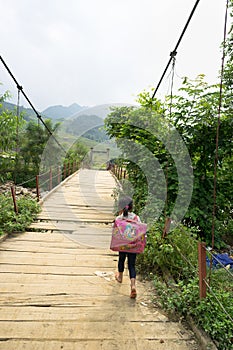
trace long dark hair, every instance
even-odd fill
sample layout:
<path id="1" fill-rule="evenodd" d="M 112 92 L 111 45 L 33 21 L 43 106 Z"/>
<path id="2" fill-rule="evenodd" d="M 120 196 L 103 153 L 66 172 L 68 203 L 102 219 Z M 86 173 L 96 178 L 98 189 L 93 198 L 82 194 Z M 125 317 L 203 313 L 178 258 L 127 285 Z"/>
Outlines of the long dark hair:
<path id="1" fill-rule="evenodd" d="M 128 214 L 131 210 L 132 212 L 133 206 L 133 201 L 131 197 L 126 196 L 121 198 L 120 197 L 118 204 L 118 209 L 119 211 L 123 210 L 123 215 L 124 217 L 128 217 Z"/>

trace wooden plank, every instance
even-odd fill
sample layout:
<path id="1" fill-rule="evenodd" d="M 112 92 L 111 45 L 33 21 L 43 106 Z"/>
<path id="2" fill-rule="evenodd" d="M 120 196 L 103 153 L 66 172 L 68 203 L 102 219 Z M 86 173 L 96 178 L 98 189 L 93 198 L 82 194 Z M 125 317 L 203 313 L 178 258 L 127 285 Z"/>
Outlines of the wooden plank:
<path id="1" fill-rule="evenodd" d="M 60 306 L 51 307 L 21 306 L 0 306 L 0 321 L 59 321 L 63 320 L 68 321 L 78 320 L 78 322 L 102 322 L 103 318 L 108 319 L 120 320 L 123 318 L 129 322 L 141 322 L 145 321 L 150 322 L 168 322 L 168 318 L 157 311 L 153 313 L 149 313 L 145 314 L 141 313 L 135 313 L 134 309 L 129 309 L 126 314 L 124 309 L 120 309 L 118 313 L 114 307 L 110 309 L 108 305 L 103 305 L 101 306 L 93 307 L 91 314 L 89 308 L 85 308 L 79 307 L 77 311 L 74 312 L 74 308 L 70 307 Z"/>
<path id="2" fill-rule="evenodd" d="M 93 296 L 100 295 L 108 295 L 109 293 L 117 295 L 117 291 L 113 286 L 103 279 L 98 279 L 91 276 L 70 276 L 67 280 L 67 276 L 63 276 L 59 279 L 46 279 L 46 276 L 43 276 L 39 282 L 34 276 L 34 282 L 26 280 L 27 274 L 24 278 L 15 282 L 11 281 L 7 282 L 1 282 L 1 293 L 6 293 L 10 290 L 11 293 L 33 295 L 69 294 L 86 295 Z M 62 282 L 64 277 L 64 283 Z"/>
<path id="3" fill-rule="evenodd" d="M 94 270 L 96 270 L 92 267 L 86 266 L 59 266 L 59 268 L 56 267 L 58 266 L 51 266 L 33 265 L 33 268 L 30 264 L 24 265 L 2 264 L 1 267 L 1 271 L 0 276 L 1 274 L 1 281 L 2 280 L 6 279 L 5 274 L 5 273 L 16 274 L 32 274 L 32 270 L 33 270 L 33 274 L 39 274 L 44 275 L 42 274 L 64 275 L 75 275 L 79 276 L 92 275 Z M 104 271 L 108 273 L 114 271 L 113 266 L 105 266 Z"/>
<path id="4" fill-rule="evenodd" d="M 0 254 L 2 253 L 1 252 L 22 253 L 40 253 L 64 254 L 73 255 L 88 254 L 89 250 L 92 250 L 92 255 L 112 255 L 110 251 L 108 252 L 101 249 L 97 249 L 97 248 L 90 249 L 85 248 L 85 249 L 79 245 L 76 247 L 70 245 L 66 246 L 65 247 L 52 245 L 48 246 L 43 245 L 33 246 L 30 244 L 25 244 L 24 246 L 20 245 L 20 246 L 11 244 L 10 246 L 1 246 L 0 248 Z"/>
<path id="5" fill-rule="evenodd" d="M 77 249 L 70 252 L 70 250 L 66 250 L 62 252 L 59 249 L 59 252 L 55 252 L 52 250 L 49 255 L 47 252 L 37 251 L 35 247 L 32 251 L 29 251 L 7 250 L 7 254 L 0 254 L 0 264 L 3 258 L 11 258 L 15 259 L 20 258 L 21 260 L 21 256 L 25 261 L 28 258 L 35 260 L 41 259 L 52 260 L 56 259 L 61 260 L 61 259 L 70 260 L 83 261 L 83 264 L 87 264 L 90 260 L 88 259 L 94 260 L 94 256 L 96 256 L 100 258 L 99 253 L 95 253 L 95 249 L 88 249 L 86 253 L 82 249 L 83 254 L 81 254 L 81 250 Z M 104 255 L 101 259 L 107 261 L 105 262 L 109 261 L 109 260 L 108 256 L 103 254 Z M 85 256 L 85 258 L 82 257 Z M 79 256 L 82 255 L 81 257 Z"/>
<path id="6" fill-rule="evenodd" d="M 46 295 L 44 294 L 28 294 L 14 293 L 10 291 L 0 294 L 0 306 L 14 306 L 25 307 L 32 306 L 41 307 L 41 311 L 45 307 L 52 307 L 63 306 L 68 307 L 75 312 L 78 312 L 78 308 L 87 308 L 91 314 L 91 311 L 97 307 L 107 306 L 110 308 L 115 309 L 115 307 L 121 308 L 123 310 L 131 308 L 136 304 L 128 296 L 128 288 L 120 291 L 116 288 L 116 292 L 118 292 L 117 300 L 115 301 L 116 295 L 109 299 L 109 295 L 87 295 L 71 293 L 56 293 L 58 294 L 51 293 Z"/>
<path id="7" fill-rule="evenodd" d="M 17 340 L 11 339 L 0 342 L 0 350 L 41 350 L 56 350 L 60 349 L 71 350 L 78 350 L 76 349 L 85 350 L 129 350 L 136 349 L 141 350 L 145 349 L 150 350 L 165 350 L 189 350 L 194 349 L 192 341 L 188 342 L 183 340 L 171 339 L 142 339 L 144 340 L 136 339 L 123 339 L 116 338 L 116 339 L 91 340 L 87 341 L 83 340 L 78 341 L 70 340 L 61 341 L 53 340 Z"/>
<path id="8" fill-rule="evenodd" d="M 103 320 L 102 322 L 80 322 L 76 320 L 66 321 L 64 320 L 56 322 L 48 321 L 45 322 L 46 326 L 41 322 L 32 321 L 28 322 L 17 322 L 13 324 L 9 321 L 4 321 L 0 322 L 0 338 L 28 339 L 35 340 L 41 339 L 52 340 L 104 340 L 117 338 L 126 339 L 181 339 L 191 339 L 190 333 L 182 329 L 179 323 L 169 322 L 170 331 L 166 330 L 168 326 L 167 322 L 156 322 L 156 330 L 154 323 L 144 321 L 143 324 L 136 322 L 127 322 L 121 323 L 117 320 L 115 321 L 111 316 L 108 321 Z M 12 330 L 14 331 L 14 335 L 12 335 Z"/>
<path id="9" fill-rule="evenodd" d="M 8 238 L 7 240 L 2 243 L 1 244 L 1 245 L 5 243 L 16 241 L 25 240 L 29 241 L 30 240 L 35 240 L 43 242 L 49 241 L 58 242 L 70 242 L 70 240 L 64 235 L 60 233 L 49 233 L 43 232 L 45 233 L 37 232 L 33 232 L 27 231 L 23 233 L 14 234 L 9 237 Z"/>
<path id="10" fill-rule="evenodd" d="M 92 226 L 83 226 L 83 221 L 92 223 L 93 221 L 97 220 L 98 223 L 102 222 L 106 222 L 106 223 L 110 222 L 110 220 L 108 221 L 105 216 L 102 218 L 98 215 L 89 216 L 87 215 L 83 215 L 80 219 L 79 221 L 64 221 L 57 219 L 57 222 L 53 222 L 52 220 L 48 222 L 44 221 L 35 222 L 28 227 L 28 229 L 38 228 L 42 229 L 53 230 L 57 229 L 64 230 L 76 230 L 82 228 L 88 229 L 90 230 L 94 227 Z M 106 229 L 106 226 L 102 226 L 102 227 L 98 225 L 96 228 L 103 229 L 101 230 Z M 110 226 L 108 230 L 111 230 Z"/>
<path id="11" fill-rule="evenodd" d="M 69 249 L 75 250 L 80 249 L 80 245 L 74 243 L 76 243 L 76 242 L 69 240 L 68 242 L 63 240 L 62 241 L 46 240 L 43 241 L 38 238 L 40 237 L 36 237 L 36 242 L 37 244 L 35 246 L 35 240 L 24 239 L 10 240 L 12 241 L 7 240 L 2 244 L 0 246 L 0 251 L 9 250 L 7 249 L 12 250 L 12 249 L 20 251 L 26 250 L 29 246 L 29 248 L 38 249 L 39 251 L 43 251 L 47 249 L 55 249 L 60 248 L 60 249 L 64 248 L 64 250 Z"/>
<path id="12" fill-rule="evenodd" d="M 92 268 L 92 272 L 88 274 L 86 273 L 81 275 L 75 275 L 67 274 L 69 275 L 55 274 L 40 274 L 30 273 L 26 274 L 22 273 L 20 274 L 4 273 L 0 273 L 1 287 L 3 291 L 4 284 L 25 284 L 33 286 L 41 283 L 46 285 L 51 284 L 55 285 L 58 284 L 64 284 L 64 286 L 69 283 L 70 284 L 78 284 L 79 286 L 83 284 L 87 285 L 92 284 L 90 285 L 95 285 L 99 287 L 101 284 L 106 283 L 107 280 L 98 276 L 95 272 L 95 268 Z M 113 271 L 109 271 L 109 279 L 115 280 Z"/>
<path id="13" fill-rule="evenodd" d="M 19 259 L 15 257 L 11 257 L 7 256 L 8 257 L 1 257 L 0 255 L 0 264 L 4 263 L 5 264 L 11 264 L 16 265 L 14 264 L 23 265 L 28 265 L 32 266 L 32 270 L 34 265 L 49 266 L 58 266 L 56 267 L 65 266 L 73 267 L 78 266 L 86 266 L 84 265 L 98 269 L 103 269 L 108 266 L 116 266 L 116 264 L 114 263 L 110 263 L 109 259 L 105 259 L 101 258 L 101 260 L 97 265 L 97 259 L 91 261 L 83 256 L 76 257 L 75 259 L 67 259 L 59 257 L 60 258 L 56 257 L 52 258 L 48 256 L 47 258 L 45 257 L 38 258 L 38 257 L 30 255 L 26 256 L 28 257 L 23 257 Z M 35 255 L 37 254 L 36 252 Z"/>

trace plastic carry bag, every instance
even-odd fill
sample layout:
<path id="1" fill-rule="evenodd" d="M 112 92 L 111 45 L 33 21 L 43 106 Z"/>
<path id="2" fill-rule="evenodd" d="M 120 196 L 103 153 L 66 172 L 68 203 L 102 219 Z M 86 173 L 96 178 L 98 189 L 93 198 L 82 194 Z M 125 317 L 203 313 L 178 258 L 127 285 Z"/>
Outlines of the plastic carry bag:
<path id="1" fill-rule="evenodd" d="M 138 221 L 125 218 L 119 218 L 115 220 L 114 225 L 112 229 L 112 237 L 110 247 L 111 250 L 115 251 L 128 252 L 137 253 L 141 253 L 144 251 L 146 244 L 146 237 L 147 225 Z"/>

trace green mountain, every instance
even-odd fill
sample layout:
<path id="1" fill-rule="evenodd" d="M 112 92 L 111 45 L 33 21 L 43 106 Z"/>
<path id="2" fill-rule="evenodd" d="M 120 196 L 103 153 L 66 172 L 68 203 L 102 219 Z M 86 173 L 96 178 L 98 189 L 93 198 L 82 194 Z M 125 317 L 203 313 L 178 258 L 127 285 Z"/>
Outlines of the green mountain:
<path id="1" fill-rule="evenodd" d="M 76 103 L 73 103 L 73 104 L 67 107 L 61 105 L 51 106 L 46 109 L 42 112 L 42 115 L 47 118 L 54 120 L 63 120 L 72 116 L 80 112 L 80 111 L 85 109 L 86 107 L 81 106 Z"/>
<path id="2" fill-rule="evenodd" d="M 105 119 L 107 115 L 111 112 L 111 106 L 108 104 L 102 105 L 98 105 L 93 107 L 81 106 L 76 103 L 74 103 L 67 107 L 61 105 L 51 106 L 42 111 L 37 111 L 42 117 L 46 119 L 50 119 L 53 121 L 60 121 L 65 120 L 68 118 L 75 118 L 83 114 L 91 116 L 96 116 L 102 119 Z M 29 120 L 35 117 L 35 112 L 30 108 L 25 108 L 24 106 L 20 106 L 20 110 L 24 115 L 25 120 Z M 0 113 L 2 109 L 7 109 L 16 113 L 17 107 L 16 105 L 9 102 L 2 102 L 2 108 L 0 108 Z M 112 104 L 115 106 L 120 106 L 123 104 Z"/>
<path id="3" fill-rule="evenodd" d="M 38 112 L 42 117 L 46 119 L 50 119 L 54 121 L 63 120 L 67 118 L 71 117 L 77 113 L 78 113 L 86 108 L 75 103 L 67 107 L 61 105 L 53 106 L 48 107 L 48 108 L 41 112 L 39 110 Z M 19 109 L 21 114 L 21 111 L 24 115 L 25 120 L 29 120 L 35 117 L 36 117 L 35 112 L 30 108 L 26 108 L 20 105 Z M 3 102 L 3 104 L 2 109 L 6 109 L 10 111 L 14 111 L 16 114 L 17 107 L 16 105 L 8 102 Z"/>
<path id="4" fill-rule="evenodd" d="M 65 132 L 73 135 L 80 136 L 99 142 L 102 142 L 108 140 L 109 138 L 106 133 L 103 129 L 104 122 L 102 118 L 96 115 L 81 114 L 73 118 L 64 120 L 64 126 Z"/>
<path id="5" fill-rule="evenodd" d="M 26 108 L 22 106 L 19 106 L 19 110 L 21 114 L 22 112 L 24 116 L 24 119 L 28 121 L 36 117 L 35 112 L 30 108 Z M 5 109 L 10 110 L 8 111 L 12 111 L 16 113 L 17 113 L 17 106 L 14 104 L 7 102 L 3 102 L 2 105 L 1 109 L 0 107 L 0 112 Z"/>
<path id="6" fill-rule="evenodd" d="M 72 135 L 79 136 L 98 142 L 102 142 L 110 139 L 109 138 L 103 129 L 104 124 L 103 120 L 109 111 L 109 110 L 102 107 L 90 107 L 92 108 L 83 107 L 75 103 L 67 107 L 61 105 L 48 107 L 47 109 L 40 113 L 38 110 L 38 112 L 42 117 L 44 119 L 51 119 L 54 124 L 58 121 L 61 121 L 65 132 Z M 25 121 L 36 120 L 36 116 L 34 111 L 30 108 L 26 108 L 20 105 L 20 113 L 23 113 Z M 16 105 L 8 102 L 3 102 L 3 105 L 0 111 L 6 109 L 15 113 L 16 113 L 17 107 Z"/>

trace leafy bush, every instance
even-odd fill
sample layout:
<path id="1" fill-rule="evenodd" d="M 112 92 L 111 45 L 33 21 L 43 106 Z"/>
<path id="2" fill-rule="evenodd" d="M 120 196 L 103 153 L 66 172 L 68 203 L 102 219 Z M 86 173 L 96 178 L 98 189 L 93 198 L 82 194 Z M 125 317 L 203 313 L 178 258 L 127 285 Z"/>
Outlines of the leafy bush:
<path id="1" fill-rule="evenodd" d="M 2 194 L 0 197 L 0 234 L 7 233 L 11 233 L 17 231 L 24 231 L 29 224 L 35 219 L 36 215 L 40 210 L 38 203 L 33 199 L 26 197 L 22 197 L 17 199 L 18 215 L 14 212 L 13 201 L 11 196 Z"/>
<path id="2" fill-rule="evenodd" d="M 199 293 L 198 278 L 190 279 L 188 282 L 180 281 L 172 288 L 168 288 L 164 283 L 158 280 L 155 281 L 155 285 L 157 292 L 157 296 L 163 307 L 170 312 L 175 312 L 183 316 L 191 316 L 195 321 L 216 343 L 219 350 L 228 350 L 232 349 L 233 343 L 233 334 L 232 321 L 228 315 L 233 315 L 232 290 L 223 292 L 223 288 L 219 289 L 219 282 L 220 284 L 219 276 L 215 276 L 212 282 L 214 282 L 210 292 L 209 290 L 206 298 L 202 299 L 199 298 Z M 223 310 L 222 306 L 224 307 L 225 311 Z"/>
<path id="3" fill-rule="evenodd" d="M 233 331 L 231 318 L 233 318 L 233 309 L 232 298 L 233 290 L 232 275 L 223 269 L 216 269 L 211 272 L 211 291 L 209 288 L 206 299 L 200 300 L 199 295 L 198 268 L 197 269 L 198 255 L 197 242 L 193 233 L 185 227 L 180 226 L 173 230 L 164 238 L 162 237 L 163 223 L 158 223 L 150 229 L 148 234 L 147 245 L 144 252 L 137 257 L 137 264 L 138 272 L 145 276 L 153 279 L 155 285 L 157 298 L 163 307 L 170 313 L 179 315 L 182 317 L 189 315 L 194 319 L 195 323 L 201 327 L 216 343 L 220 350 L 228 350 L 232 349 L 233 339 Z"/>
<path id="4" fill-rule="evenodd" d="M 162 236 L 163 223 L 160 222 L 151 227 L 148 233 L 147 240 L 147 244 L 144 252 L 138 256 L 137 262 L 139 272 L 145 274 L 150 274 L 161 273 L 164 271 L 168 271 L 173 277 L 176 280 L 189 278 L 192 274 L 196 273 L 198 260 L 197 249 L 197 243 L 195 239 L 195 235 L 185 227 L 185 231 L 182 226 L 178 227 L 173 230 L 164 238 Z"/>

